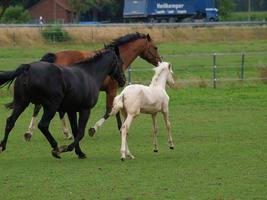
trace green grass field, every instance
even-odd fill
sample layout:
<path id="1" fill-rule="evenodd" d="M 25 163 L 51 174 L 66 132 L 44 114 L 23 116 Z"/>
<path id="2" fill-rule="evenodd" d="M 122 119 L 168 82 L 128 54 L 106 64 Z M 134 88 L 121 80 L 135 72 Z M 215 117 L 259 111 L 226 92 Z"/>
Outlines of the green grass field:
<path id="1" fill-rule="evenodd" d="M 87 159 L 79 160 L 74 153 L 63 154 L 60 160 L 54 159 L 50 153 L 51 148 L 38 129 L 30 143 L 24 141 L 23 135 L 28 126 L 32 112 L 32 106 L 27 109 L 18 120 L 10 136 L 6 151 L 0 154 L 0 199 L 6 200 L 15 199 L 69 199 L 73 200 L 102 199 L 120 199 L 125 200 L 146 199 L 235 200 L 267 200 L 267 115 L 266 96 L 267 85 L 260 83 L 250 84 L 245 82 L 234 86 L 230 85 L 222 86 L 215 90 L 209 87 L 204 88 L 190 87 L 178 89 L 167 89 L 170 97 L 170 116 L 175 147 L 174 151 L 168 150 L 166 130 L 163 125 L 163 118 L 158 115 L 159 135 L 159 152 L 154 154 L 152 143 L 152 128 L 151 117 L 147 115 L 142 115 L 134 121 L 129 134 L 129 146 L 132 152 L 136 156 L 135 160 L 120 161 L 120 139 L 114 118 L 109 119 L 95 137 L 91 138 L 86 134 L 81 144 L 82 148 L 87 155 Z M 204 44 L 159 44 L 161 54 L 185 54 L 203 53 L 222 52 L 250 52 L 267 51 L 267 41 L 255 41 L 254 43 Z M 19 48 L 0 49 L 0 69 L 12 69 L 20 63 L 32 61 L 38 58 L 47 51 L 53 51 L 69 47 L 57 46 L 23 50 Z M 93 110 L 88 124 L 88 128 L 104 113 L 105 101 L 102 93 L 98 103 Z M 51 131 L 60 144 L 67 144 L 71 142 L 63 139 L 57 116 L 51 124 Z M 11 112 L 0 106 L 0 119 L 1 137 L 3 136 L 5 121 Z M 4 88 L 0 90 L 0 105 L 11 100 L 9 92 Z M 182 75 L 186 78 L 201 75 L 199 71 L 194 71 L 193 75 L 185 70 Z M 151 79 L 152 71 L 140 77 L 140 81 L 147 82 Z M 184 57 L 173 61 L 175 66 L 183 65 Z M 132 67 L 137 68 L 142 65 L 143 61 L 137 60 Z M 264 56 L 255 60 L 261 63 L 266 64 Z M 74 46 L 70 48 L 85 49 L 95 47 Z M 180 71 L 176 70 L 175 76 L 180 78 Z M 223 63 L 227 64 L 228 59 L 222 59 Z M 209 71 L 203 75 L 208 76 Z"/>

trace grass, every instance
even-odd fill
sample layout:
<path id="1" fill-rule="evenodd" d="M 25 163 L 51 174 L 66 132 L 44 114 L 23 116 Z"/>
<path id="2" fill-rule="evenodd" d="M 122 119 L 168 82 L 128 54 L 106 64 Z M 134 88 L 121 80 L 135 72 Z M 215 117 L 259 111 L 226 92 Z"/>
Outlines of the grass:
<path id="1" fill-rule="evenodd" d="M 247 200 L 256 199 L 263 200 L 267 198 L 267 148 L 266 119 L 267 85 L 258 83 L 254 84 L 244 83 L 233 86 L 221 85 L 218 89 L 189 87 L 178 89 L 167 89 L 170 97 L 170 117 L 175 147 L 174 151 L 169 150 L 167 146 L 167 136 L 162 117 L 158 115 L 159 137 L 159 153 L 153 153 L 151 116 L 142 115 L 136 119 L 131 127 L 129 135 L 129 146 L 136 159 L 123 162 L 119 160 L 120 139 L 114 118 L 109 119 L 93 139 L 86 134 L 81 144 L 82 148 L 89 158 L 80 161 L 73 152 L 64 154 L 61 160 L 53 159 L 50 153 L 51 148 L 38 129 L 36 130 L 31 142 L 27 143 L 23 140 L 23 135 L 28 126 L 32 112 L 32 106 L 27 109 L 18 120 L 15 127 L 10 135 L 6 151 L 0 154 L 0 199 L 8 200 L 19 199 L 32 199 L 36 200 L 63 199 L 81 200 L 86 199 L 120 199 L 124 200 L 147 199 L 240 200 Z M 204 69 L 210 69 L 209 57 L 206 61 L 203 55 L 215 52 L 228 52 L 233 53 L 266 51 L 266 41 L 242 42 L 225 43 L 183 43 L 159 44 L 159 48 L 162 55 L 179 53 L 180 57 L 170 60 L 176 68 L 176 78 L 184 77 L 189 78 L 209 76 L 210 71 L 192 70 L 200 68 L 202 64 Z M 56 51 L 64 49 L 92 49 L 99 48 L 103 45 L 96 44 L 91 46 L 59 46 L 23 49 L 18 47 L 1 49 L 0 56 L 0 70 L 13 69 L 21 63 L 35 60 L 48 51 Z M 93 125 L 104 114 L 105 98 L 101 93 L 97 106 L 93 110 L 87 128 Z M 51 125 L 51 131 L 60 145 L 71 143 L 63 139 L 59 120 L 56 116 Z M 5 120 L 11 112 L 0 106 L 0 119 L 1 137 L 4 133 Z M 0 89 L 0 105 L 11 101 L 10 92 L 5 89 Z M 152 71 L 137 75 L 134 71 L 134 80 L 145 82 L 151 79 Z M 133 65 L 134 69 L 151 66 L 138 59 Z M 252 57 L 256 63 L 265 63 L 265 56 Z M 226 57 L 217 61 L 224 65 L 229 63 L 233 58 Z M 185 70 L 179 70 L 179 66 L 183 66 Z"/>
<path id="2" fill-rule="evenodd" d="M 152 153 L 151 119 L 148 115 L 141 116 L 135 120 L 129 134 L 129 146 L 137 159 L 123 162 L 119 161 L 119 137 L 114 118 L 110 119 L 93 139 L 86 135 L 82 142 L 82 147 L 89 157 L 85 160 L 78 160 L 73 153 L 63 154 L 61 160 L 55 160 L 50 154 L 50 147 L 38 130 L 30 143 L 23 142 L 23 134 L 28 124 L 31 112 L 31 108 L 21 116 L 10 137 L 6 152 L 2 153 L 0 159 L 0 198 L 5 200 L 16 199 L 170 199 L 266 199 L 267 193 L 266 182 L 267 137 L 265 131 L 267 127 L 266 118 L 267 85 L 260 85 L 256 87 L 228 88 L 215 90 L 208 88 L 200 89 L 194 88 L 178 90 L 168 90 L 170 98 L 170 114 L 175 145 L 175 151 L 168 150 L 166 131 L 163 125 L 162 116 L 158 117 L 159 133 L 159 153 Z M 51 129 L 60 144 L 70 143 L 64 140 L 59 127 L 59 120 L 54 119 Z M 89 126 L 103 113 L 104 99 L 102 95 L 99 102 L 92 114 Z M 4 122 L 9 112 L 1 107 L 1 114 L 0 118 L 2 130 L 4 126 Z M 1 104 L 7 102 L 7 98 L 3 98 Z"/>

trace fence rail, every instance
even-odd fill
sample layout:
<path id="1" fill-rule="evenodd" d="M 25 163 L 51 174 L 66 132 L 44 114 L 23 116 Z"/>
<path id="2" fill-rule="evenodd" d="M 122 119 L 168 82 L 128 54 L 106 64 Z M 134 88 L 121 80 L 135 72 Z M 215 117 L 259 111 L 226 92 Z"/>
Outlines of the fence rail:
<path id="1" fill-rule="evenodd" d="M 169 54 L 163 55 L 164 60 L 169 61 L 172 65 L 176 82 L 185 85 L 196 84 L 210 86 L 214 88 L 220 87 L 222 83 L 237 82 L 260 81 L 267 82 L 267 52 L 220 52 L 218 53 L 203 53 L 181 54 Z M 126 73 L 128 77 L 128 84 L 139 83 L 148 84 L 153 76 L 153 71 L 151 65 L 144 61 L 138 59 L 131 65 Z M 13 68 L 22 63 L 28 63 L 41 59 L 36 57 L 20 58 L 13 59 L 15 58 L 1 57 L 0 55 L 0 68 L 6 69 L 2 67 L 9 67 Z M 265 70 L 265 74 L 261 72 Z M 6 63 L 2 65 L 1 63 Z"/>
<path id="2" fill-rule="evenodd" d="M 261 21 L 240 21 L 220 22 L 191 22 L 171 23 L 109 23 L 89 24 L 60 24 L 60 26 L 68 28 L 87 27 L 153 27 L 162 28 L 189 27 L 210 27 L 231 26 L 266 26 L 267 22 L 265 20 Z M 58 24 L 42 24 L 44 25 L 36 24 L 0 24 L 0 28 L 10 28 L 27 27 L 38 28 L 43 27 L 58 26 Z"/>

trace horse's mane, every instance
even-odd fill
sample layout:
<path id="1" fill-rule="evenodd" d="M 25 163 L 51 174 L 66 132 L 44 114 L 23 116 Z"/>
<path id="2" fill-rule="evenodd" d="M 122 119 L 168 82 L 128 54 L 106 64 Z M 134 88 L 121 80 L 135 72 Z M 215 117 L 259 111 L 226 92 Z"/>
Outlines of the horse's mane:
<path id="1" fill-rule="evenodd" d="M 73 64 L 76 66 L 77 65 L 81 65 L 85 63 L 87 64 L 91 64 L 95 62 L 101 58 L 102 58 L 103 54 L 105 54 L 109 51 L 111 50 L 104 51 L 98 50 L 100 51 L 95 51 L 96 54 L 92 57 L 89 57 L 77 62 L 78 63 Z"/>
<path id="2" fill-rule="evenodd" d="M 158 67 L 154 68 L 155 73 L 153 77 L 150 85 L 152 86 L 156 85 L 157 82 L 159 77 L 161 74 L 166 68 L 165 69 L 165 64 L 163 63 L 161 63 Z"/>
<path id="3" fill-rule="evenodd" d="M 142 39 L 147 37 L 145 36 L 147 35 L 137 32 L 136 33 L 128 34 L 124 36 L 114 39 L 111 43 L 106 46 L 109 47 L 120 46 L 127 43 L 128 43 L 132 41 L 134 41 L 138 39 Z"/>

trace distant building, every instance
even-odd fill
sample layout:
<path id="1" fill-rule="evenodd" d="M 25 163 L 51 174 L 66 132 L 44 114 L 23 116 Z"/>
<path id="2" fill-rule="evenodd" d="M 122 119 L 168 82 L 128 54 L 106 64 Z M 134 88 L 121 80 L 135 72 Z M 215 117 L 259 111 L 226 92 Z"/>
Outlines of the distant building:
<path id="1" fill-rule="evenodd" d="M 43 21 L 43 23 L 46 23 L 54 21 L 58 21 L 62 23 L 70 23 L 72 14 L 71 8 L 68 2 L 68 0 L 40 0 L 40 1 L 29 8 L 28 9 L 30 16 L 31 14 L 32 19 L 36 21 L 36 22 L 39 21 L 40 17 L 42 17 Z"/>

